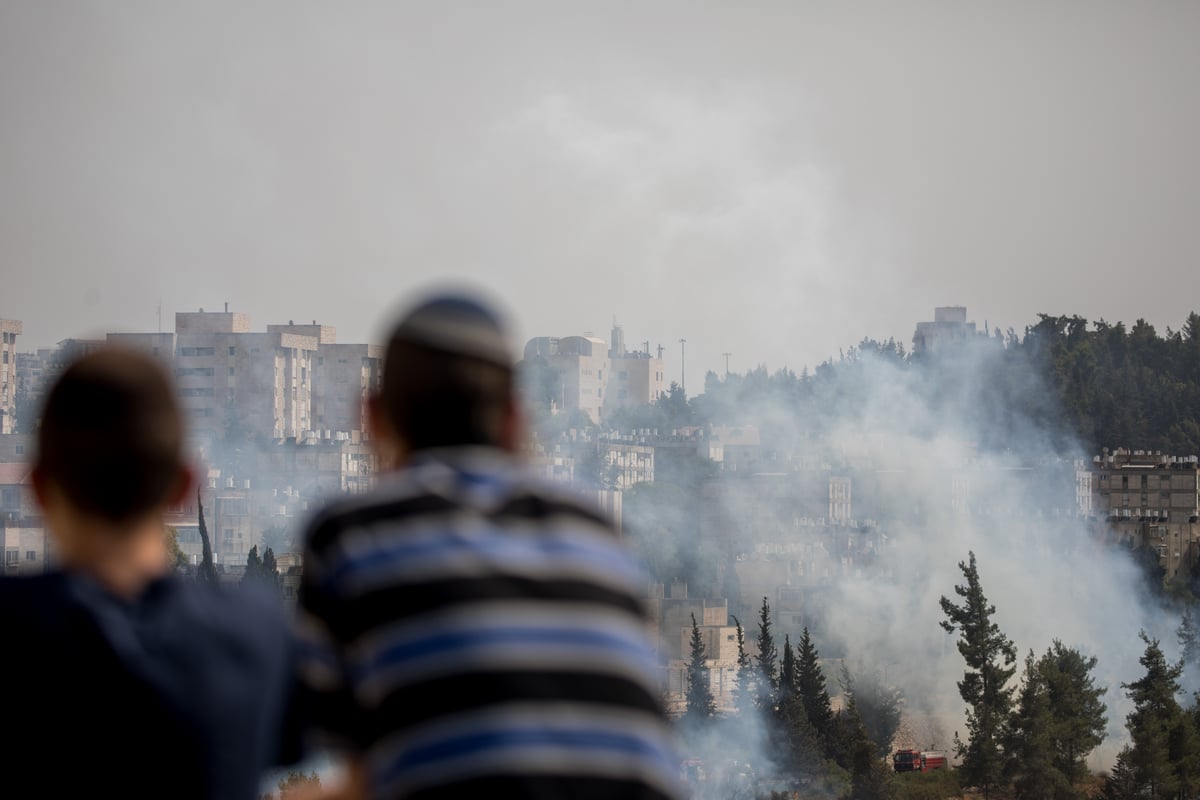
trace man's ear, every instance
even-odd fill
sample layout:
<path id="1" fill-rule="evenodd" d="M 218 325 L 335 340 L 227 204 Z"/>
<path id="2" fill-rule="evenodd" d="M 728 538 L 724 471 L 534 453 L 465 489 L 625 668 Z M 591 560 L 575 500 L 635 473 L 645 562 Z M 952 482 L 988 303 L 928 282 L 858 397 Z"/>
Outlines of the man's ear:
<path id="1" fill-rule="evenodd" d="M 525 421 L 520 404 L 515 397 L 510 397 L 502 419 L 498 442 L 501 448 L 510 452 L 516 452 L 520 447 L 525 431 Z"/>
<path id="2" fill-rule="evenodd" d="M 51 483 L 48 477 L 42 469 L 35 467 L 30 476 L 32 488 L 36 502 L 43 510 L 47 509 L 50 502 L 52 493 L 51 488 Z"/>
<path id="3" fill-rule="evenodd" d="M 392 469 L 402 463 L 406 449 L 403 441 L 388 418 L 381 397 L 377 393 L 368 399 L 368 428 L 372 446 L 379 460 L 380 470 Z"/>
<path id="4" fill-rule="evenodd" d="M 175 484 L 171 489 L 167 498 L 169 506 L 183 505 L 186 501 L 195 487 L 197 479 L 197 473 L 192 467 L 184 465 L 179 471 Z"/>

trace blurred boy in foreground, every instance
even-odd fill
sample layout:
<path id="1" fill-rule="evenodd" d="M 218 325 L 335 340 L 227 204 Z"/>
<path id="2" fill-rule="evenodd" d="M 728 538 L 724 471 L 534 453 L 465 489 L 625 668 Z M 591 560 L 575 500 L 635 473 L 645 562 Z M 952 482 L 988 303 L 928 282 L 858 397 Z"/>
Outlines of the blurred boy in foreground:
<path id="1" fill-rule="evenodd" d="M 257 797 L 262 770 L 299 754 L 282 752 L 293 675 L 285 612 L 272 598 L 227 590 L 174 575 L 170 563 L 161 515 L 189 492 L 193 479 L 183 457 L 184 426 L 169 380 L 151 358 L 131 352 L 105 350 L 80 358 L 65 371 L 47 396 L 39 431 L 32 486 L 59 555 L 61 570 L 31 578 L 0 578 L 0 629 L 5 637 L 0 676 L 5 698 L 0 715 L 0 794 L 10 797 L 194 798 L 198 800 L 250 800 Z"/>

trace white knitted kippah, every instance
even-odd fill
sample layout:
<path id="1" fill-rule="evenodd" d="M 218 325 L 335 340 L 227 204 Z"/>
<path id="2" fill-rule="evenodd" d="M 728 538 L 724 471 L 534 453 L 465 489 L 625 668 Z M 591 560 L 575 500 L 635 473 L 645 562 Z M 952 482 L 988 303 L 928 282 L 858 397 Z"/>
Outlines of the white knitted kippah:
<path id="1" fill-rule="evenodd" d="M 508 368 L 514 364 L 503 323 L 497 314 L 479 301 L 463 295 L 440 295 L 428 299 L 418 304 L 403 318 L 392 334 L 392 341 L 405 341 L 454 354 L 476 358 Z"/>

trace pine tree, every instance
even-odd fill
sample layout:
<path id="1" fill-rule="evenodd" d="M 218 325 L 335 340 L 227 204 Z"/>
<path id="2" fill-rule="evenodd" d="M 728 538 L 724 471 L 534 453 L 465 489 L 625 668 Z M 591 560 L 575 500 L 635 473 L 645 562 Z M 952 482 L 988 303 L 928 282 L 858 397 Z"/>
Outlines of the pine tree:
<path id="1" fill-rule="evenodd" d="M 1019 800 L 1034 800 L 1065 795 L 1069 788 L 1069 783 L 1064 775 L 1055 768 L 1053 734 L 1054 722 L 1047 682 L 1031 650 L 1025 659 L 1025 668 L 1005 746 L 1008 768 L 1006 773 L 1013 782 L 1014 796 Z"/>
<path id="2" fill-rule="evenodd" d="M 198 518 L 199 533 L 202 544 L 202 559 L 198 569 L 197 577 L 200 581 L 215 584 L 219 581 L 213 561 L 213 554 L 205 520 L 203 506 L 199 490 L 197 490 L 197 502 L 199 511 Z"/>
<path id="3" fill-rule="evenodd" d="M 767 599 L 764 595 L 760 612 L 758 644 L 758 652 L 756 658 L 756 691 L 755 705 L 763 712 L 771 712 L 775 707 L 776 696 L 778 687 L 777 670 L 778 653 L 771 631 L 770 607 Z"/>
<path id="4" fill-rule="evenodd" d="M 694 614 L 692 614 L 692 631 L 690 643 L 690 657 L 687 669 L 686 708 L 682 723 L 686 731 L 696 731 L 712 720 L 716 713 L 716 705 L 711 690 L 709 670 L 705 663 L 705 647 L 701 633 Z"/>
<path id="5" fill-rule="evenodd" d="M 1120 751 L 1109 775 L 1105 778 L 1103 793 L 1104 800 L 1138 800 L 1144 796 L 1143 788 L 1140 784 L 1131 763 L 1133 757 L 1131 748 L 1127 746 Z"/>
<path id="6" fill-rule="evenodd" d="M 834 717 L 823 671 L 820 665 L 818 652 L 811 638 L 807 626 L 802 631 L 802 637 L 797 647 L 798 654 L 796 670 L 797 674 L 797 693 L 803 706 L 806 718 L 827 750 L 831 750 L 834 728 Z"/>
<path id="7" fill-rule="evenodd" d="M 1037 664 L 1038 674 L 1044 683 L 1051 717 L 1051 735 L 1054 767 L 1064 778 L 1067 784 L 1073 786 L 1085 780 L 1088 775 L 1086 760 L 1089 754 L 1104 741 L 1106 729 L 1106 707 L 1101 699 L 1107 690 L 1096 686 L 1092 674 L 1097 662 L 1096 657 L 1085 657 L 1077 650 L 1065 646 L 1056 639 Z"/>
<path id="8" fill-rule="evenodd" d="M 898 795 L 894 774 L 878 756 L 876 744 L 870 739 L 852 693 L 847 698 L 847 704 L 838 715 L 837 724 L 842 731 L 843 744 L 846 766 L 850 773 L 851 785 L 845 800 L 890 800 Z M 849 680 L 849 673 L 844 670 L 844 676 Z"/>
<path id="9" fill-rule="evenodd" d="M 957 647 L 967 666 L 963 680 L 958 683 L 960 695 L 970 707 L 967 717 L 968 738 L 966 743 L 955 737 L 955 751 L 961 759 L 961 775 L 965 785 L 980 788 L 987 800 L 992 789 L 1001 779 L 1004 766 L 1002 747 L 1012 706 L 1012 689 L 1005 686 L 1015 672 L 1016 651 L 1013 644 L 992 621 L 996 608 L 988 603 L 981 586 L 974 553 L 969 552 L 969 563 L 960 562 L 959 567 L 966 579 L 966 585 L 955 585 L 955 593 L 963 600 L 960 606 L 944 596 L 939 601 L 947 619 L 940 624 L 949 633 L 961 632 Z"/>
<path id="10" fill-rule="evenodd" d="M 1177 632 L 1177 636 L 1181 651 L 1181 658 L 1185 671 L 1190 672 L 1200 666 L 1200 630 L 1189 606 L 1185 608 Z"/>
<path id="11" fill-rule="evenodd" d="M 854 680 L 843 664 L 840 683 L 848 701 L 853 701 L 868 737 L 876 746 L 876 753 L 880 758 L 892 752 L 891 744 L 899 728 L 903 701 L 903 691 L 897 687 L 886 685 L 878 672 L 867 673 Z"/>
<path id="12" fill-rule="evenodd" d="M 1126 718 L 1131 743 L 1127 765 L 1132 771 L 1136 782 L 1148 800 L 1157 800 L 1174 797 L 1180 788 L 1176 764 L 1172 762 L 1171 742 L 1173 730 L 1183 721 L 1183 714 L 1175 697 L 1179 690 L 1178 682 L 1182 669 L 1180 664 L 1168 664 L 1159 646 L 1158 640 L 1149 638 L 1143 631 L 1141 637 L 1146 647 L 1140 662 L 1146 671 L 1145 675 L 1135 682 L 1122 685 L 1135 707 Z"/>

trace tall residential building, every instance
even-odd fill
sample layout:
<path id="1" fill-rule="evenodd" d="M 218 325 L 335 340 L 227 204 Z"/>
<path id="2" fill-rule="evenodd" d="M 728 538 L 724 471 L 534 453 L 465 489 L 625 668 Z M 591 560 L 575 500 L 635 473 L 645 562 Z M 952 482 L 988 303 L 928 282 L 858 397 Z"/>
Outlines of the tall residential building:
<path id="1" fill-rule="evenodd" d="M 964 342 L 977 336 L 975 322 L 968 322 L 966 308 L 961 306 L 935 308 L 934 318 L 932 322 L 918 322 L 912 341 L 914 353 L 934 352 L 950 344 Z"/>
<path id="2" fill-rule="evenodd" d="M 283 332 L 251 333 L 247 314 L 232 312 L 200 312 L 177 312 L 175 372 L 181 404 L 191 420 L 193 435 L 212 442 L 231 436 L 238 438 L 250 436 L 266 440 L 306 437 L 310 428 L 312 356 L 318 345 L 318 337 Z"/>
<path id="3" fill-rule="evenodd" d="M 623 327 L 614 325 L 611 335 L 611 344 L 609 352 L 611 363 L 609 385 L 605 393 L 605 414 L 618 409 L 653 403 L 665 392 L 665 373 L 662 359 L 651 355 L 648 342 L 644 342 L 642 350 L 630 351 L 625 348 Z"/>
<path id="4" fill-rule="evenodd" d="M 383 359 L 383 346 L 368 344 L 339 344 L 322 342 L 319 346 L 314 370 L 312 412 L 315 428 L 322 431 L 322 437 L 348 435 L 352 438 L 365 433 L 368 429 L 367 410 L 370 397 L 379 391 Z"/>
<path id="5" fill-rule="evenodd" d="M 590 335 L 561 337 L 535 337 L 526 344 L 523 355 L 525 360 L 543 358 L 558 378 L 554 401 L 558 409 L 568 411 L 581 410 L 595 422 L 619 408 L 636 406 L 656 401 L 664 391 L 664 370 L 662 360 L 650 354 L 648 342 L 644 350 L 632 352 L 625 350 L 623 329 L 616 325 L 612 332 L 611 344 L 607 346 L 604 340 Z"/>
<path id="6" fill-rule="evenodd" d="M 16 432 L 17 361 L 16 346 L 16 338 L 22 331 L 22 322 L 18 320 L 0 319 L 0 435 Z"/>
<path id="7" fill-rule="evenodd" d="M 1092 510 L 1095 515 L 1104 517 L 1109 528 L 1119 539 L 1155 549 L 1168 579 L 1176 577 L 1180 571 L 1194 569 L 1200 556 L 1200 460 L 1195 456 L 1172 456 L 1148 452 L 1119 449 L 1094 458 L 1091 471 Z"/>
<path id="8" fill-rule="evenodd" d="M 106 339 L 107 343 L 112 346 L 140 351 L 160 362 L 165 370 L 172 371 L 176 347 L 176 334 L 172 332 L 144 333 L 136 333 L 118 332 L 107 334 Z"/>
<path id="9" fill-rule="evenodd" d="M 599 423 L 604 402 L 604 393 L 609 365 L 609 361 L 605 341 L 590 335 L 558 338 L 540 337 L 530 340 L 525 347 L 524 356 L 527 360 L 538 357 L 544 358 L 558 377 L 556 404 L 563 411 L 581 410 L 595 422 Z"/>

